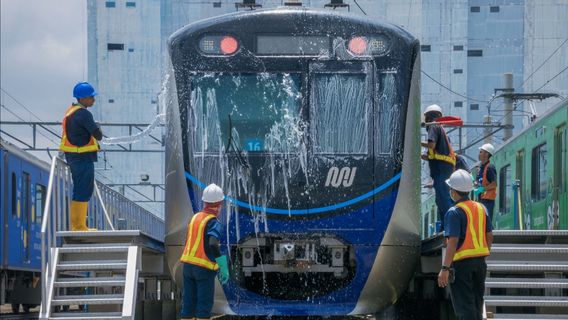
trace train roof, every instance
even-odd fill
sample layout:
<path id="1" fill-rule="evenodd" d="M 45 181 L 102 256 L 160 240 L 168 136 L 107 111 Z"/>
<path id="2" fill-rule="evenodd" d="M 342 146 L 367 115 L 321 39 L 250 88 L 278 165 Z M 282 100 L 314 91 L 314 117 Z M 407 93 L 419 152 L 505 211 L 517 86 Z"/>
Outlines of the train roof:
<path id="1" fill-rule="evenodd" d="M 17 155 L 17 156 L 37 165 L 45 170 L 50 171 L 50 165 L 46 162 L 27 152 L 14 145 L 7 141 L 0 138 L 0 149 L 6 150 L 9 153 Z"/>
<path id="2" fill-rule="evenodd" d="M 249 19 L 268 19 L 281 20 L 282 24 L 289 25 L 295 25 L 295 22 L 304 22 L 316 28 L 323 22 L 327 21 L 333 25 L 337 25 L 342 22 L 348 22 L 353 25 L 351 28 L 344 30 L 344 33 L 356 32 L 362 29 L 373 28 L 380 28 L 386 33 L 392 36 L 396 35 L 400 39 L 405 39 L 409 44 L 418 42 L 417 38 L 401 27 L 383 20 L 375 18 L 371 19 L 363 16 L 350 13 L 334 11 L 327 9 L 303 7 L 277 7 L 279 8 L 262 9 L 251 11 L 242 11 L 230 13 L 201 20 L 191 23 L 181 28 L 172 34 L 168 40 L 170 46 L 175 45 L 177 41 L 181 41 L 189 34 L 215 25 L 219 25 L 234 23 L 235 19 L 244 22 Z M 277 21 L 271 21 L 273 25 L 278 25 Z M 331 21 L 332 18 L 337 20 Z"/>
<path id="3" fill-rule="evenodd" d="M 518 138 L 524 135 L 527 131 L 531 130 L 534 126 L 538 126 L 539 124 L 543 122 L 547 119 L 554 116 L 558 112 L 564 108 L 568 108 L 568 99 L 564 99 L 549 109 L 547 110 L 532 123 L 528 126 L 524 128 L 507 141 L 507 142 L 496 149 L 496 152 L 500 151 L 500 150 L 516 140 Z"/>

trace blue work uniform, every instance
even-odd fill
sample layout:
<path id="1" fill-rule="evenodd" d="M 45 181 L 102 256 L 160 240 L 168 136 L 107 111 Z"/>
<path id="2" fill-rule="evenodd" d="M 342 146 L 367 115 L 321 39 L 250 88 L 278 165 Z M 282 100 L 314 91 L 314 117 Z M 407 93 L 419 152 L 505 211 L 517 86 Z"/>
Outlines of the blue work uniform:
<path id="1" fill-rule="evenodd" d="M 182 297 L 182 303 L 181 318 L 210 318 L 214 300 L 214 295 L 215 279 L 217 271 L 209 269 L 188 263 L 183 263 L 183 275 L 184 287 Z M 214 237 L 217 241 L 221 239 L 222 226 L 217 219 L 211 219 L 206 226 L 206 234 L 204 246 L 205 252 L 209 260 L 213 261 L 220 256 L 219 247 L 211 245 L 210 237 Z"/>
<path id="2" fill-rule="evenodd" d="M 441 221 L 442 231 L 444 227 L 444 218 L 446 213 L 452 204 L 449 187 L 445 182 L 450 177 L 454 170 L 454 166 L 446 161 L 432 159 L 427 162 L 429 163 L 430 175 L 433 181 L 433 187 L 435 191 L 435 200 L 438 211 L 438 221 Z M 437 154 L 450 155 L 450 148 L 445 130 L 439 125 L 432 125 L 427 127 L 428 137 L 428 142 L 435 142 L 435 147 L 434 149 Z"/>
<path id="3" fill-rule="evenodd" d="M 65 153 L 66 161 L 70 167 L 73 183 L 73 191 L 72 200 L 76 201 L 85 202 L 89 201 L 92 195 L 94 188 L 94 164 L 97 160 L 97 151 L 93 152 L 78 153 L 68 152 Z M 66 130 L 67 138 L 73 145 L 80 146 L 88 144 L 93 134 L 98 128 L 91 113 L 85 108 L 81 108 L 70 115 L 67 119 Z"/>

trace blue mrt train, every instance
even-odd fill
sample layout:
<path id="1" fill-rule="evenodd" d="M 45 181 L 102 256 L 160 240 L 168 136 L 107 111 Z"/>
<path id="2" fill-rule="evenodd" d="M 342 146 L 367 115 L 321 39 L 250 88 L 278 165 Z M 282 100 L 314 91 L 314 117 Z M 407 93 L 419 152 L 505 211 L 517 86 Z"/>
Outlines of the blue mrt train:
<path id="1" fill-rule="evenodd" d="M 170 270 L 181 285 L 181 269 L 178 261 L 184 246 L 188 219 L 200 208 L 203 188 L 210 183 L 220 184 L 227 193 L 226 206 L 220 218 L 227 229 L 222 240 L 222 250 L 231 260 L 231 281 L 225 285 L 217 284 L 214 311 L 225 314 L 250 315 L 337 315 L 373 313 L 395 303 L 407 287 L 419 257 L 419 189 L 420 185 L 419 146 L 419 42 L 398 26 L 352 15 L 304 8 L 281 8 L 226 15 L 190 24 L 173 34 L 169 40 L 168 117 L 166 156 L 166 245 Z"/>
<path id="2" fill-rule="evenodd" d="M 0 139 L 0 220 L 2 224 L 0 231 L 0 304 L 10 303 L 14 312 L 20 311 L 20 303 L 26 313 L 30 308 L 40 304 L 41 300 L 40 280 L 41 274 L 41 223 L 43 210 L 46 199 L 46 194 L 49 177 L 49 165 L 14 146 Z"/>

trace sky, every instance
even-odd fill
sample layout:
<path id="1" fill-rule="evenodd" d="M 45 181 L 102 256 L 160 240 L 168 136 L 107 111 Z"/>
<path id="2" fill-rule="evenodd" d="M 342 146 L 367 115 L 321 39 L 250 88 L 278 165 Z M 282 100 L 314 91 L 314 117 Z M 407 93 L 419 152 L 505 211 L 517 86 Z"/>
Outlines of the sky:
<path id="1" fill-rule="evenodd" d="M 73 100 L 72 89 L 76 82 L 86 80 L 87 72 L 86 0 L 0 0 L 0 57 L 1 63 L 0 67 L 1 103 L 27 121 L 60 121 L 65 110 Z M 2 106 L 0 116 L 3 121 L 18 120 Z M 30 114 L 23 106 L 33 112 L 38 118 Z M 31 129 L 26 136 L 31 136 Z"/>

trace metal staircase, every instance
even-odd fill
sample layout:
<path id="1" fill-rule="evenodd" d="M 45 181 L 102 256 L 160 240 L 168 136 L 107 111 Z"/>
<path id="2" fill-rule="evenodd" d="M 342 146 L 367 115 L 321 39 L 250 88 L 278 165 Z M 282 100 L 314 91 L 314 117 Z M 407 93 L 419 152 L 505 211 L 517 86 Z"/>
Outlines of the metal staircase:
<path id="1" fill-rule="evenodd" d="M 117 231 L 103 231 L 101 232 L 62 232 L 58 234 L 62 241 L 62 246 L 54 249 L 54 257 L 50 266 L 53 270 L 53 275 L 49 280 L 49 290 L 44 319 L 133 319 L 139 273 L 141 266 L 141 246 L 119 242 L 109 243 L 100 243 L 97 238 L 105 237 L 106 242 L 112 237 L 119 241 L 129 232 Z M 73 305 L 81 306 L 86 312 L 55 312 L 53 309 L 66 310 Z"/>
<path id="2" fill-rule="evenodd" d="M 486 281 L 486 290 L 485 303 L 489 316 L 498 319 L 568 319 L 568 230 L 531 230 L 525 231 L 501 230 L 494 232 L 494 244 L 491 250 L 491 255 L 487 260 L 488 275 Z"/>
<path id="3" fill-rule="evenodd" d="M 38 319 L 55 320 L 88 320 L 135 319 L 139 281 L 143 275 L 150 277 L 163 274 L 163 222 L 153 215 L 104 185 L 95 182 L 95 198 L 90 202 L 89 215 L 89 225 L 100 230 L 82 232 L 68 231 L 68 211 L 72 188 L 68 166 L 58 157 L 53 157 L 42 224 L 42 303 Z M 114 230 L 115 223 L 135 230 Z"/>

